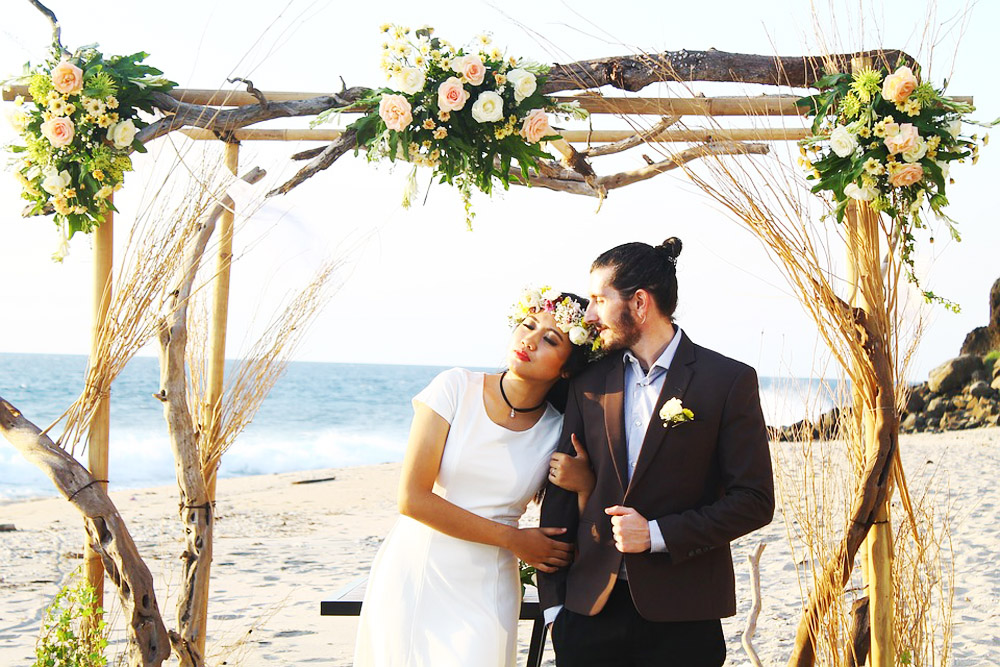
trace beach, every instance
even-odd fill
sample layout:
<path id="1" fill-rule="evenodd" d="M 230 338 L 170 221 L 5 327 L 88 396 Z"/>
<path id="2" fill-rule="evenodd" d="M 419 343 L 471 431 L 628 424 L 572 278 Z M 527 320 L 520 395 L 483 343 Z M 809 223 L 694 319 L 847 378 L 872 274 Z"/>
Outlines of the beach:
<path id="1" fill-rule="evenodd" d="M 357 620 L 352 617 L 320 617 L 320 601 L 364 576 L 381 541 L 396 519 L 395 493 L 400 468 L 398 462 L 385 464 L 224 479 L 219 480 L 208 645 L 208 664 L 350 666 Z M 1000 469 L 1000 427 L 964 431 L 900 436 L 900 448 L 912 496 L 947 518 L 954 564 L 952 666 L 969 667 L 1000 663 L 1000 574 L 995 555 L 1000 548 L 1000 495 L 994 473 Z M 0 524 L 13 524 L 17 530 L 0 533 L 0 665 L 29 665 L 44 609 L 60 587 L 81 564 L 83 530 L 77 511 L 61 497 L 0 504 Z M 760 564 L 762 606 L 754 643 L 764 665 L 783 665 L 787 659 L 801 612 L 800 578 L 805 576 L 800 552 L 790 547 L 786 522 L 791 502 L 784 489 L 772 524 L 733 543 L 738 603 L 737 615 L 722 621 L 729 649 L 727 665 L 749 664 L 739 640 L 752 599 L 747 556 L 761 542 L 767 542 Z M 175 628 L 174 604 L 179 582 L 179 557 L 182 547 L 175 486 L 110 491 L 154 577 L 159 606 L 167 628 Z M 795 478 L 798 443 L 772 443 L 772 454 L 783 477 Z M 108 619 L 120 627 L 114 588 L 106 585 Z M 522 662 L 527 653 L 530 622 L 520 623 Z M 538 515 L 532 506 L 522 523 L 529 525 Z M 112 648 L 121 646 L 121 636 L 112 637 Z M 554 665 L 549 646 L 544 664 Z"/>

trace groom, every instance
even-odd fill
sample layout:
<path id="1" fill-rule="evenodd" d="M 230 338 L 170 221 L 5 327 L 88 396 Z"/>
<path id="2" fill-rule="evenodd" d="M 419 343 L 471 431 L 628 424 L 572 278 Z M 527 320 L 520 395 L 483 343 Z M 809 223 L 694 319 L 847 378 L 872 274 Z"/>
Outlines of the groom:
<path id="1" fill-rule="evenodd" d="M 672 237 L 656 248 L 644 243 L 627 243 L 600 254 L 591 267 L 591 300 L 585 319 L 597 327 L 608 355 L 585 370 L 571 385 L 559 452 L 572 455 L 574 434 L 594 469 L 596 485 L 580 510 L 577 495 L 548 483 L 541 512 L 541 526 L 568 527 L 566 539 L 575 541 L 579 550 L 572 566 L 539 577 L 540 600 L 551 629 L 558 667 L 673 665 L 680 667 L 721 666 L 727 653 L 720 618 L 735 614 L 735 587 L 730 541 L 771 522 L 774 506 L 773 482 L 766 429 L 760 406 L 756 374 L 752 368 L 693 343 L 672 319 L 677 300 L 676 264 L 682 242 Z"/>

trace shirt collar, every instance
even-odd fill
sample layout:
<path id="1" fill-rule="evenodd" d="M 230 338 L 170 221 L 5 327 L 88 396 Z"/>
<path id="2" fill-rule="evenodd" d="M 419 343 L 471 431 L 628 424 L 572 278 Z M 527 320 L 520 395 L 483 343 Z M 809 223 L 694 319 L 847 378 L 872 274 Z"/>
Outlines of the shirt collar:
<path id="1" fill-rule="evenodd" d="M 682 334 L 682 330 L 677 325 L 673 325 L 675 332 L 672 340 L 653 364 L 648 374 L 651 374 L 657 367 L 661 368 L 665 371 L 669 370 L 670 365 L 679 345 Z M 636 370 L 641 371 L 641 365 L 637 357 L 628 348 L 624 353 L 624 359 L 627 363 L 635 366 Z"/>

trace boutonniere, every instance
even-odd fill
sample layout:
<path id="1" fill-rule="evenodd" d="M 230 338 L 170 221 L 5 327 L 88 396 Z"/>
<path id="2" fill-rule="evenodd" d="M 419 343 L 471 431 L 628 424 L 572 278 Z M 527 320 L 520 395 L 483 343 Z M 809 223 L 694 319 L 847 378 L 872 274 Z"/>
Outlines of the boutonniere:
<path id="1" fill-rule="evenodd" d="M 665 402 L 659 412 L 659 416 L 663 421 L 664 428 L 668 428 L 674 425 L 694 420 L 694 413 L 689 408 L 684 407 L 680 398 L 674 397 Z"/>

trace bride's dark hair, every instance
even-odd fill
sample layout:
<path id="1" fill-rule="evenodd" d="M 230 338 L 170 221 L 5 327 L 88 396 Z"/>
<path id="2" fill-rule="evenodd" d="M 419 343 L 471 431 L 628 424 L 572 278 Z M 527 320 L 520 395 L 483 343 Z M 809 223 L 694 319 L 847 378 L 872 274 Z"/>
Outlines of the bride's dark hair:
<path id="1" fill-rule="evenodd" d="M 588 353 L 589 345 L 579 345 L 571 344 L 571 354 L 562 368 L 568 377 L 560 378 L 550 390 L 546 396 L 546 400 L 560 412 L 564 412 L 568 396 L 569 381 L 583 370 L 589 362 Z M 568 297 L 580 304 L 581 308 L 585 311 L 589 304 L 589 300 L 573 293 L 563 292 L 558 297 L 559 301 Z"/>

